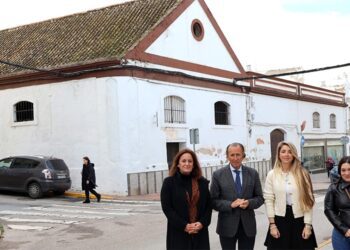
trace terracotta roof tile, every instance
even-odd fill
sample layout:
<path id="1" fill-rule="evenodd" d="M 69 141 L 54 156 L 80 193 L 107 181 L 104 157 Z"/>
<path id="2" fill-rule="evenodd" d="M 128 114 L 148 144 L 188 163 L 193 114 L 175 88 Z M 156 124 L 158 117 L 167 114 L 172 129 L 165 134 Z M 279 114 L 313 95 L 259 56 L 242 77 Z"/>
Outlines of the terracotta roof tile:
<path id="1" fill-rule="evenodd" d="M 110 59 L 121 59 L 127 52 L 162 20 L 172 10 L 182 1 L 180 0 L 135 0 L 137 1 L 128 2 L 99 9 L 41 22 L 0 31 L 0 60 L 8 61 L 32 67 L 44 69 L 52 69 L 70 65 L 78 65 L 90 62 L 100 61 Z M 16 73 L 19 73 L 24 70 L 3 64 L 0 64 L 0 76 Z"/>

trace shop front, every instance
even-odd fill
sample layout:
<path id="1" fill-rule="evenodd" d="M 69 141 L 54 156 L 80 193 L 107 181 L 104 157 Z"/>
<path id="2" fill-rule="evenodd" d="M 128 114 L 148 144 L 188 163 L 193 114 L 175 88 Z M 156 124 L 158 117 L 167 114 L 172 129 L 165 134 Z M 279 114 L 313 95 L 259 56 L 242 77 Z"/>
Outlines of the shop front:
<path id="1" fill-rule="evenodd" d="M 344 155 L 344 147 L 340 139 L 323 139 L 319 140 L 313 139 L 315 140 L 306 140 L 302 150 L 302 158 L 305 169 L 306 167 L 310 172 L 324 171 L 326 167 L 325 163 L 327 158 L 330 157 L 334 160 L 336 165 L 337 165 L 339 161 Z"/>

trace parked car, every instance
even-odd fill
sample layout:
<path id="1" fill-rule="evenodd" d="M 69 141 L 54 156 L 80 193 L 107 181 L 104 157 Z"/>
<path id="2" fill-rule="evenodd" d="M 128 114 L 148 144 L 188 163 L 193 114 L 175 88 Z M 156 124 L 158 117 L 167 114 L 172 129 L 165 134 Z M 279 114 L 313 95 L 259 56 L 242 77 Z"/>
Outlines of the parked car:
<path id="1" fill-rule="evenodd" d="M 15 157 L 10 157 L 0 160 L 0 189 L 5 190 L 22 192 L 26 192 L 30 197 L 34 199 L 42 197 L 44 193 L 52 191 L 56 194 L 62 194 L 71 187 L 71 182 L 69 170 L 65 162 L 61 159 L 51 157 L 39 156 L 13 156 Z"/>

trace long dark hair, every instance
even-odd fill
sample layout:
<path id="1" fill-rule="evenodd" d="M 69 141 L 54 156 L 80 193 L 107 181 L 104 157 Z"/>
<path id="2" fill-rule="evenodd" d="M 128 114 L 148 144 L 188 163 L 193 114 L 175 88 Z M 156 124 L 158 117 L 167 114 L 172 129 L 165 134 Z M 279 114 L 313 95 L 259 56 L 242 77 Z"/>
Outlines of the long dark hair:
<path id="1" fill-rule="evenodd" d="M 88 165 L 91 163 L 89 157 L 85 156 L 82 158 L 88 162 L 87 166 Z"/>
<path id="2" fill-rule="evenodd" d="M 202 172 L 198 159 L 196 155 L 193 150 L 187 149 L 182 149 L 184 150 L 180 150 L 176 155 L 173 160 L 172 165 L 169 171 L 169 176 L 173 176 L 179 171 L 178 164 L 179 166 L 179 161 L 182 155 L 186 154 L 187 153 L 191 155 L 193 160 L 193 168 L 191 174 L 192 178 L 198 179 L 202 177 Z"/>
<path id="3" fill-rule="evenodd" d="M 340 181 L 342 180 L 341 175 L 341 169 L 342 165 L 346 163 L 350 164 L 350 156 L 346 156 L 342 157 L 338 164 L 338 173 L 340 177 L 339 180 Z"/>

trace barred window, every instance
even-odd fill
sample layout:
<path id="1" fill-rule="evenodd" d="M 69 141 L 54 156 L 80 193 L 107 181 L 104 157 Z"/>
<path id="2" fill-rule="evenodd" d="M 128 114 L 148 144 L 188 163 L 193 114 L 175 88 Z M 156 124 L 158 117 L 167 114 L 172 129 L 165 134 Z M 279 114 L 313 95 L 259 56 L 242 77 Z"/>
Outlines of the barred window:
<path id="1" fill-rule="evenodd" d="M 313 128 L 320 128 L 320 114 L 318 112 L 314 112 L 313 115 Z"/>
<path id="2" fill-rule="evenodd" d="M 34 119 L 34 106 L 32 102 L 24 101 L 23 101 L 16 103 L 14 106 L 14 122 L 20 122 L 33 121 Z"/>
<path id="3" fill-rule="evenodd" d="M 332 129 L 336 129 L 336 115 L 335 114 L 331 114 L 329 120 L 330 118 L 330 128 Z"/>
<path id="4" fill-rule="evenodd" d="M 215 112 L 215 124 L 218 125 L 228 125 L 230 124 L 229 119 L 229 115 L 230 117 L 229 111 L 230 105 L 224 102 L 220 101 L 218 102 L 216 102 L 214 106 Z"/>
<path id="5" fill-rule="evenodd" d="M 186 117 L 185 119 L 186 114 L 185 109 L 185 100 L 180 97 L 176 96 L 166 96 L 164 100 L 164 114 L 165 122 L 168 123 L 185 123 L 186 121 Z"/>

